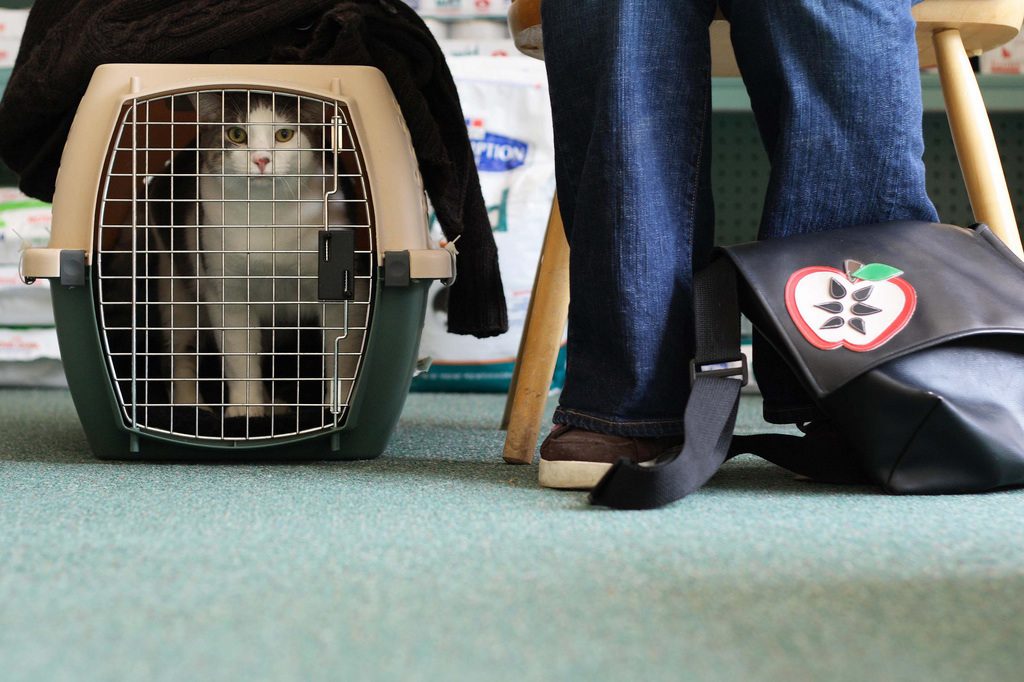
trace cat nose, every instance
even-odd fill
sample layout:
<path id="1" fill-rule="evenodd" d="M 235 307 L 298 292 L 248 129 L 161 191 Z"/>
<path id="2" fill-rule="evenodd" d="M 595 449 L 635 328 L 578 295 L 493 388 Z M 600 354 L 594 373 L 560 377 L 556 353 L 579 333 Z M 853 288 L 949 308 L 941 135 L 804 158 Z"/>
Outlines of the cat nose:
<path id="1" fill-rule="evenodd" d="M 270 163 L 271 160 L 269 156 L 262 155 L 256 156 L 255 154 L 252 158 L 253 163 L 258 166 L 260 173 L 265 173 L 266 166 Z"/>

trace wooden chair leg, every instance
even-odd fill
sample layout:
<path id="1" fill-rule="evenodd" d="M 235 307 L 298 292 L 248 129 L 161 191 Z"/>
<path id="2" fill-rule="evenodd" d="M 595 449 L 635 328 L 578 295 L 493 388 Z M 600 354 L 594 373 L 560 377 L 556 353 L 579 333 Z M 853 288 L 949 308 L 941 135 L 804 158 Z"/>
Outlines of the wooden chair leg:
<path id="1" fill-rule="evenodd" d="M 500 427 L 501 430 L 507 430 L 518 389 L 518 382 L 522 361 L 528 338 L 535 329 L 532 321 L 535 303 L 538 297 L 531 294 L 524 322 L 515 362 Z M 557 195 L 553 200 L 551 212 L 535 274 L 532 292 L 538 291 L 546 256 L 549 248 L 559 247 L 564 240 L 564 229 L 561 224 Z M 562 235 L 562 239 L 556 240 L 553 247 L 548 246 L 547 241 L 556 237 L 555 232 L 551 230 L 555 220 L 558 221 L 559 228 L 557 232 Z"/>
<path id="2" fill-rule="evenodd" d="M 953 139 L 975 219 L 988 225 L 1019 257 L 1024 258 L 1020 236 L 991 125 L 976 77 L 969 62 L 959 30 L 947 29 L 933 33 L 933 38 L 944 99 Z"/>
<path id="3" fill-rule="evenodd" d="M 504 460 L 509 463 L 532 463 L 541 423 L 568 314 L 569 290 L 569 251 L 556 197 L 552 209 L 542 249 L 523 338 L 520 345 L 513 382 L 506 405 L 507 431 L 503 454 Z"/>
<path id="4" fill-rule="evenodd" d="M 518 383 L 524 352 L 528 338 L 533 327 L 533 317 L 534 307 L 537 297 L 533 294 L 538 290 L 544 258 L 546 245 L 543 243 L 538 261 L 527 310 L 524 321 L 521 337 L 513 367 L 513 371 L 500 426 L 500 430 L 507 430 L 509 423 L 518 388 Z M 545 233 L 545 243 L 551 228 L 552 216 L 557 209 L 557 196 L 554 200 L 548 226 Z"/>
<path id="5" fill-rule="evenodd" d="M 531 295 L 524 321 L 523 330 L 515 359 L 513 365 L 513 370 L 503 414 L 500 425 L 500 430 L 507 430 L 512 412 L 515 396 L 518 390 L 518 383 L 521 364 L 527 337 L 530 330 L 534 304 L 534 297 Z M 532 291 L 536 291 L 539 271 L 535 277 Z"/>

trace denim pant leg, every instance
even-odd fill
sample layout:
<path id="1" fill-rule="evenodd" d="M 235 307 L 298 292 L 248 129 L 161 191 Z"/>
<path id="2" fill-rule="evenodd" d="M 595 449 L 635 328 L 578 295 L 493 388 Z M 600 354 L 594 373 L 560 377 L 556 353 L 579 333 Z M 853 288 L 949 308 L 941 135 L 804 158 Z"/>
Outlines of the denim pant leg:
<path id="1" fill-rule="evenodd" d="M 937 221 L 937 215 L 925 189 L 920 81 L 911 0 L 723 0 L 723 9 L 730 17 L 733 44 L 772 169 L 760 227 L 760 238 L 773 238 L 891 220 Z M 755 373 L 765 398 L 765 419 L 780 423 L 806 421 L 819 416 L 783 362 L 763 338 L 755 338 Z"/>
<path id="2" fill-rule="evenodd" d="M 688 390 L 688 362 L 693 350 L 691 286 L 693 267 L 707 261 L 712 242 L 713 207 L 710 190 L 708 121 L 710 109 L 710 72 L 707 27 L 713 14 L 714 0 L 546 0 L 543 4 L 543 30 L 554 123 L 558 194 L 570 248 L 570 294 L 566 382 L 554 422 L 625 436 L 681 435 Z"/>

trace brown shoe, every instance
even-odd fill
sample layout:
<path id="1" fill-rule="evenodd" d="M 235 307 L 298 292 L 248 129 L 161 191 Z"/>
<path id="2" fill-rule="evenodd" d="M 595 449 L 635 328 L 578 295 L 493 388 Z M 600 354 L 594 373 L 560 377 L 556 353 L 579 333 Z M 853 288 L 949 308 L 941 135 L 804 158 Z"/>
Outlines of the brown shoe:
<path id="1" fill-rule="evenodd" d="M 599 433 L 564 425 L 556 425 L 540 447 L 539 484 L 544 487 L 563 489 L 589 489 L 595 486 L 605 473 L 618 459 L 627 458 L 637 464 L 653 461 L 659 456 L 681 448 L 682 437 L 641 438 L 625 437 Z"/>

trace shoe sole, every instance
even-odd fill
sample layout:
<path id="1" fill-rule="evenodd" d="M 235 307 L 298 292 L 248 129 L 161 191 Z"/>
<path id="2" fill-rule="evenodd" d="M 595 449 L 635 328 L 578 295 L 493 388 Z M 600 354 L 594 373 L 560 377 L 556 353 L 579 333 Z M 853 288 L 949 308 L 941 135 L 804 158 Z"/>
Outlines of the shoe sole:
<path id="1" fill-rule="evenodd" d="M 612 466 L 608 463 L 579 461 L 547 460 L 540 458 L 538 481 L 540 486 L 548 488 L 574 490 L 587 490 L 592 489 Z"/>

